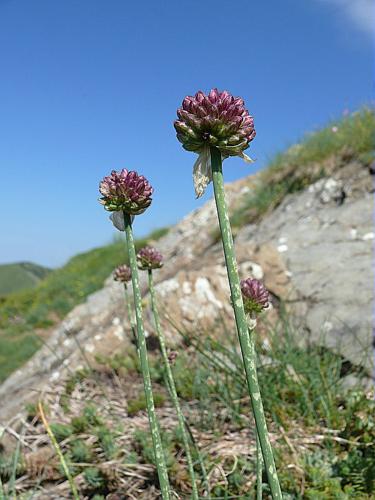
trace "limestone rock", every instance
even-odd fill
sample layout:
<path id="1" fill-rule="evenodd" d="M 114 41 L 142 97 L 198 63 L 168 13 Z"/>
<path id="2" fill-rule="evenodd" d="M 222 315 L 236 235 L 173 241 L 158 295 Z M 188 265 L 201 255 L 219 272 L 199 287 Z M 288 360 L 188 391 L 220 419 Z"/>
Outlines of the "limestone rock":
<path id="1" fill-rule="evenodd" d="M 335 350 L 353 363 L 363 365 L 371 373 L 373 364 L 371 355 L 373 287 L 372 247 L 374 242 L 372 180 L 369 170 L 349 158 L 341 169 L 329 169 L 329 176 L 308 187 L 302 192 L 287 196 L 275 210 L 265 216 L 258 225 L 247 224 L 238 231 L 235 243 L 241 278 L 252 276 L 263 279 L 273 298 L 275 316 L 279 301 L 285 302 L 295 325 L 298 338 L 305 343 L 314 342 Z M 154 273 L 163 326 L 171 346 L 180 342 L 175 326 L 186 332 L 225 331 L 235 335 L 230 296 L 221 244 L 213 234 L 217 228 L 217 219 L 214 201 L 210 200 L 202 207 L 194 211 L 175 226 L 155 245 L 165 257 L 165 266 Z M 35 398 L 36 391 L 59 377 L 67 370 L 83 363 L 82 352 L 93 360 L 96 353 L 112 354 L 119 346 L 130 345 L 131 336 L 123 302 L 123 288 L 110 277 L 103 288 L 74 309 L 52 333 L 46 345 L 20 370 L 11 375 L 0 388 L 0 397 L 3 402 L 0 417 L 12 414 L 26 398 Z M 227 202 L 232 209 L 238 205 L 242 195 L 252 190 L 256 182 L 256 176 L 227 185 Z M 151 312 L 145 307 L 145 318 L 148 335 L 152 335 L 154 331 Z M 147 273 L 141 273 L 141 284 L 146 306 L 149 302 L 147 294 Z"/>

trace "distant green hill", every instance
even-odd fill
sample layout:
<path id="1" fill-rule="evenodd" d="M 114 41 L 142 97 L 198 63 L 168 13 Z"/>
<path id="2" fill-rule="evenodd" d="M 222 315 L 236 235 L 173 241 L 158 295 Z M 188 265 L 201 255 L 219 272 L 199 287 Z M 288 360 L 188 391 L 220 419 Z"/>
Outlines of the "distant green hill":
<path id="1" fill-rule="evenodd" d="M 21 263 L 4 264 L 0 265 L 0 296 L 3 296 L 13 292 L 34 288 L 38 283 L 50 273 L 50 269 L 44 267 L 30 262 L 19 262 Z"/>

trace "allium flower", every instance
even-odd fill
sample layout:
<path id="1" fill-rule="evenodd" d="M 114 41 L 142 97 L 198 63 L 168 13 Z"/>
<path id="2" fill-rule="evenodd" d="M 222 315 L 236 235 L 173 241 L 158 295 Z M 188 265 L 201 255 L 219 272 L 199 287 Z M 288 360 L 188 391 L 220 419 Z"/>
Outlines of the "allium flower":
<path id="1" fill-rule="evenodd" d="M 130 281 L 131 279 L 131 269 L 126 265 L 119 265 L 115 270 L 113 274 L 113 277 L 115 281 L 119 281 L 125 283 Z"/>
<path id="2" fill-rule="evenodd" d="M 134 171 L 130 171 L 123 169 L 120 171 L 112 171 L 110 175 L 103 178 L 99 186 L 99 190 L 102 195 L 100 203 L 104 205 L 105 209 L 109 211 L 123 211 L 131 215 L 138 215 L 144 212 L 148 208 L 152 201 L 152 197 L 153 189 L 146 178 Z"/>
<path id="3" fill-rule="evenodd" d="M 183 100 L 182 105 L 177 111 L 178 119 L 174 123 L 178 139 L 186 150 L 196 152 L 200 155 L 194 167 L 194 181 L 197 198 L 203 194 L 206 186 L 211 180 L 211 168 L 209 147 L 214 146 L 220 150 L 223 158 L 231 156 L 239 156 L 248 161 L 253 161 L 244 153 L 255 136 L 254 121 L 245 107 L 243 99 L 239 97 L 234 97 L 227 91 L 220 92 L 215 87 L 207 95 L 200 91 L 193 96 L 188 96 Z"/>
<path id="4" fill-rule="evenodd" d="M 245 280 L 241 280 L 240 285 L 244 303 L 245 311 L 250 314 L 255 313 L 255 314 L 259 313 L 264 309 L 268 307 L 269 303 L 269 293 L 263 283 L 256 279 L 249 278 Z"/>
<path id="5" fill-rule="evenodd" d="M 138 265 L 141 270 L 150 270 L 154 269 L 161 268 L 163 264 L 163 257 L 154 247 L 146 246 L 139 251 L 137 255 Z"/>

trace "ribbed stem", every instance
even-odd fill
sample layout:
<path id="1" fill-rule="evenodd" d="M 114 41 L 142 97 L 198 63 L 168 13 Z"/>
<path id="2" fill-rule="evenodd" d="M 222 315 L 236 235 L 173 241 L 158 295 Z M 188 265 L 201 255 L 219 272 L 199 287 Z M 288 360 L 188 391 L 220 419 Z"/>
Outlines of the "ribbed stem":
<path id="1" fill-rule="evenodd" d="M 170 395 L 175 408 L 184 445 L 192 486 L 192 497 L 194 500 L 198 500 L 199 497 L 195 477 L 195 475 L 192 458 L 190 451 L 189 441 L 185 425 L 185 421 L 179 402 L 176 388 L 172 371 L 168 357 L 164 333 L 161 327 L 158 311 L 153 280 L 152 270 L 148 270 L 148 274 L 150 295 L 151 297 L 151 303 L 155 324 L 156 330 L 159 340 L 163 361 L 166 372 Z"/>
<path id="2" fill-rule="evenodd" d="M 262 479 L 263 461 L 259 438 L 258 433 L 256 433 L 256 479 L 257 477 L 256 484 L 256 499 L 258 500 L 262 500 Z"/>
<path id="3" fill-rule="evenodd" d="M 247 381 L 248 388 L 265 465 L 272 498 L 278 500 L 282 498 L 281 492 L 271 446 L 268 435 L 267 427 L 257 378 L 255 349 L 252 337 L 249 333 L 242 297 L 232 234 L 226 202 L 222 169 L 222 160 L 220 151 L 216 147 L 211 147 L 211 160 L 215 198 L 225 258 L 233 308 Z"/>
<path id="4" fill-rule="evenodd" d="M 140 289 L 135 249 L 130 215 L 124 212 L 125 229 L 129 261 L 132 274 L 132 280 L 137 330 L 137 344 L 143 378 L 147 409 L 151 433 L 156 464 L 159 480 L 160 488 L 163 500 L 170 500 L 170 489 L 168 475 L 160 434 L 153 398 L 150 373 L 144 329 L 142 313 L 142 299 Z"/>
<path id="5" fill-rule="evenodd" d="M 136 328 L 130 303 L 130 300 L 126 283 L 124 283 L 124 293 L 127 311 L 128 319 L 132 333 L 135 343 L 136 347 L 137 345 L 137 339 Z"/>

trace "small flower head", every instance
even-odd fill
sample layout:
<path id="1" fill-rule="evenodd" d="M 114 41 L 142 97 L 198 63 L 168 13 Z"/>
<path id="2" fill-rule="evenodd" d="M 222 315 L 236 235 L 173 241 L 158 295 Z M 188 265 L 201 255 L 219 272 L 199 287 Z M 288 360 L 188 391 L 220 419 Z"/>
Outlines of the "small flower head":
<path id="1" fill-rule="evenodd" d="M 178 352 L 176 351 L 170 351 L 168 354 L 168 360 L 172 366 L 175 362 L 178 356 Z"/>
<path id="2" fill-rule="evenodd" d="M 113 277 L 115 281 L 117 281 L 125 283 L 129 282 L 131 279 L 131 269 L 126 265 L 119 265 L 115 270 L 113 274 Z"/>
<path id="3" fill-rule="evenodd" d="M 103 204 L 105 209 L 109 211 L 123 211 L 130 215 L 138 215 L 144 212 L 150 205 L 152 201 L 152 197 L 153 189 L 146 178 L 134 171 L 130 171 L 123 169 L 120 171 L 113 170 L 109 176 L 104 177 L 99 186 L 99 190 L 102 195 L 99 202 Z"/>
<path id="4" fill-rule="evenodd" d="M 161 268 L 163 264 L 163 257 L 154 247 L 146 246 L 139 251 L 137 255 L 138 265 L 139 269 L 144 270 L 150 270 L 154 269 Z"/>
<path id="5" fill-rule="evenodd" d="M 177 112 L 178 118 L 174 123 L 178 139 L 186 150 L 201 153 L 205 146 L 216 146 L 221 152 L 223 157 L 236 156 L 245 157 L 243 151 L 248 148 L 255 135 L 254 122 L 247 109 L 242 98 L 233 96 L 227 91 L 220 92 L 215 87 L 207 95 L 200 90 L 193 96 L 186 96 Z"/>
<path id="6" fill-rule="evenodd" d="M 248 278 L 240 282 L 245 310 L 247 314 L 253 315 L 259 314 L 263 310 L 268 307 L 269 303 L 269 293 L 263 283 L 256 279 Z"/>

